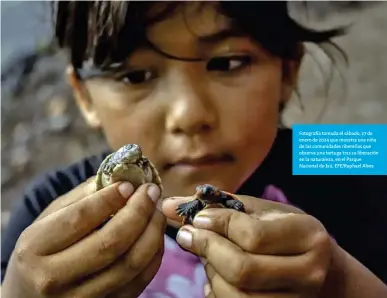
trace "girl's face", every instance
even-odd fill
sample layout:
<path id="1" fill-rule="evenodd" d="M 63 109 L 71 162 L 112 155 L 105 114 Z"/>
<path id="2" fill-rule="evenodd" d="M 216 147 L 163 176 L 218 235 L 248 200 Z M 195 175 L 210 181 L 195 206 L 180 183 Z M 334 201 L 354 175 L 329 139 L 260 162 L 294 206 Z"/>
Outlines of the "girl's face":
<path id="1" fill-rule="evenodd" d="M 153 162 L 159 171 L 165 188 L 164 196 L 181 196 L 193 194 L 197 185 L 208 183 L 233 193 L 260 164 L 267 154 L 275 137 L 279 115 L 278 107 L 281 100 L 286 101 L 289 97 L 297 76 L 298 64 L 284 61 L 271 55 L 251 39 L 234 34 L 227 19 L 223 17 L 210 5 L 201 10 L 192 3 L 184 5 L 184 11 L 180 10 L 170 17 L 148 28 L 148 39 L 164 52 L 181 58 L 206 58 L 199 62 L 190 62 L 167 58 L 151 49 L 141 47 L 128 58 L 125 71 L 111 78 L 96 78 L 87 80 L 83 88 L 75 88 L 76 98 L 86 119 L 91 125 L 102 128 L 112 149 L 116 149 L 127 143 L 135 143 L 141 146 L 145 155 Z M 283 70 L 286 62 L 286 71 L 286 77 Z"/>

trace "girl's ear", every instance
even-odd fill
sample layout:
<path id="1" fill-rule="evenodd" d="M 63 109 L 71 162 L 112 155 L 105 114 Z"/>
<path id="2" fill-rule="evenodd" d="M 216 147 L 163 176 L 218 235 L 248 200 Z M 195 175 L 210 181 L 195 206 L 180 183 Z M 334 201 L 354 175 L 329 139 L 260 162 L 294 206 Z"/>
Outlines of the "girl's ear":
<path id="1" fill-rule="evenodd" d="M 89 126 L 93 128 L 101 128 L 101 123 L 96 111 L 93 107 L 92 101 L 88 91 L 86 87 L 82 81 L 78 77 L 73 67 L 69 65 L 66 71 L 68 82 L 71 87 L 73 92 L 73 96 L 81 112 L 83 117 Z"/>
<path id="2" fill-rule="evenodd" d="M 297 86 L 299 77 L 299 73 L 302 61 L 304 56 L 305 50 L 304 44 L 300 43 L 296 59 L 291 59 L 283 60 L 282 70 L 283 76 L 282 91 L 282 95 L 281 99 L 284 101 L 283 104 L 286 104 L 290 99 L 293 92 Z"/>

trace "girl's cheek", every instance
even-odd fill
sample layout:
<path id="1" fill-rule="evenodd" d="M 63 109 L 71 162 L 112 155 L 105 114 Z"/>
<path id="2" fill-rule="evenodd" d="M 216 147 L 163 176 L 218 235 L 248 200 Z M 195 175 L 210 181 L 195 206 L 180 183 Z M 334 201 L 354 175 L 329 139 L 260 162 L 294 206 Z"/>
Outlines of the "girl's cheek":
<path id="1" fill-rule="evenodd" d="M 135 143 L 140 144 L 144 151 L 148 155 L 153 156 L 159 146 L 164 133 L 164 126 L 159 123 L 160 122 L 156 110 L 151 107 L 144 108 L 144 109 L 133 106 L 134 108 L 117 111 L 110 109 L 99 110 L 98 113 L 101 114 L 101 121 L 103 130 L 108 143 L 111 148 L 116 149 L 127 143 Z"/>

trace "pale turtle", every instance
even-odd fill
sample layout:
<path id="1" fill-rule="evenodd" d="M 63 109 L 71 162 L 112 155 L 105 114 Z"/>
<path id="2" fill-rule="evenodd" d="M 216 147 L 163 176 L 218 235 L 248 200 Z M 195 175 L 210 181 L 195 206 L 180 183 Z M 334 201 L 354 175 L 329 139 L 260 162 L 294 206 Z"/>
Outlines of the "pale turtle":
<path id="1" fill-rule="evenodd" d="M 141 185 L 147 183 L 154 183 L 159 187 L 161 192 L 163 191 L 162 181 L 156 168 L 148 158 L 143 155 L 141 147 L 136 144 L 126 144 L 114 153 L 112 153 L 105 158 L 98 169 L 96 177 L 96 190 L 99 190 L 118 181 L 127 181 L 131 183 L 136 190 Z"/>

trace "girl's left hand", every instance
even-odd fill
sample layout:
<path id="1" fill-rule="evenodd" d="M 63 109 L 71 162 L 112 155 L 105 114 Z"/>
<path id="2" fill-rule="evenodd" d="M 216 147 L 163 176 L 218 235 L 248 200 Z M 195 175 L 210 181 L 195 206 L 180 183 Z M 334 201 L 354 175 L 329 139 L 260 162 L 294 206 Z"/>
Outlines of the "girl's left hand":
<path id="1" fill-rule="evenodd" d="M 205 288 L 206 297 L 227 297 L 231 298 L 242 297 L 265 298 L 303 298 L 318 297 L 330 267 L 332 256 L 337 246 L 320 222 L 311 216 L 294 207 L 260 199 L 244 196 L 237 196 L 245 204 L 246 214 L 229 209 L 208 209 L 200 212 L 194 219 L 193 226 L 189 225 L 183 226 L 178 233 L 177 240 L 182 247 L 201 257 L 204 264 L 209 283 Z M 177 205 L 190 199 L 188 198 L 172 198 L 164 200 L 163 209 L 166 216 L 173 220 L 182 220 L 174 212 Z"/>

